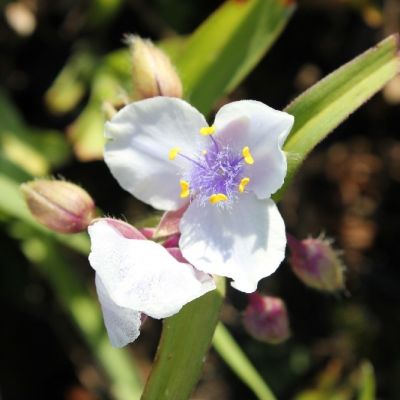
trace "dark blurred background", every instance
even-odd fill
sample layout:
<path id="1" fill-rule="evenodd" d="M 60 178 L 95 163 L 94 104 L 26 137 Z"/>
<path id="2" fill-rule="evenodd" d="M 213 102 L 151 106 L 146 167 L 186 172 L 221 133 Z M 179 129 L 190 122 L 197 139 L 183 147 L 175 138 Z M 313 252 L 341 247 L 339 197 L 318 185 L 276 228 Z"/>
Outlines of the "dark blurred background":
<path id="1" fill-rule="evenodd" d="M 280 399 L 306 399 L 306 391 L 319 388 L 322 394 L 307 399 L 344 399 L 362 362 L 369 359 L 375 370 L 379 399 L 400 399 L 400 271 L 398 263 L 400 228 L 400 142 L 398 138 L 400 119 L 400 77 L 354 114 L 310 155 L 280 205 L 289 231 L 300 238 L 324 232 L 335 239 L 335 247 L 344 250 L 343 258 L 346 266 L 347 291 L 338 295 L 322 294 L 306 287 L 292 274 L 288 264 L 284 263 L 275 275 L 261 284 L 263 291 L 281 297 L 286 301 L 291 320 L 292 338 L 284 344 L 273 346 L 256 342 L 244 332 L 239 318 L 247 300 L 231 290 L 223 314 L 223 320 Z M 0 32 L 0 86 L 6 90 L 27 123 L 37 128 L 56 129 L 65 132 L 87 103 L 89 94 L 85 92 L 76 107 L 63 114 L 51 112 L 45 103 L 45 93 L 74 51 L 80 46 L 86 46 L 99 55 L 121 47 L 123 34 L 130 32 L 158 40 L 178 34 L 188 34 L 221 3 L 209 0 L 113 0 L 101 8 L 101 1 L 43 0 L 23 0 L 13 2 L 1 1 Z M 1 314 L 0 345 L 0 398 L 4 400 L 43 399 L 81 400 L 107 398 L 107 386 L 99 369 L 46 282 L 23 256 L 17 243 L 1 231 L 0 236 L 0 303 Z M 299 0 L 298 7 L 286 30 L 267 56 L 229 99 L 254 98 L 279 109 L 321 78 L 399 28 L 400 20 L 400 3 L 396 0 Z M 115 216 L 125 215 L 132 222 L 150 211 L 119 188 L 101 161 L 81 162 L 73 158 L 57 172 L 69 180 L 81 183 L 91 194 L 102 209 Z M 253 399 L 252 395 L 212 350 L 205 367 L 203 376 L 193 399 Z M 148 372 L 157 344 L 160 322 L 148 321 L 140 338 L 131 348 L 144 376 Z M 65 255 L 72 258 L 84 279 L 92 279 L 86 260 L 78 256 Z M 327 385 L 333 387 L 334 396 L 322 391 Z"/>

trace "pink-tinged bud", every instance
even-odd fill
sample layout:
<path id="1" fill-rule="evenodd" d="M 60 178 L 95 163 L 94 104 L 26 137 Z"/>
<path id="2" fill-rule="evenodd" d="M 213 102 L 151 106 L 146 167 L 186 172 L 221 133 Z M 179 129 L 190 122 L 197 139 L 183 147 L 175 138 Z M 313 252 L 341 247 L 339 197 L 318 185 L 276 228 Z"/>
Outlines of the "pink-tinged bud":
<path id="1" fill-rule="evenodd" d="M 180 249 L 177 247 L 169 247 L 171 248 L 167 248 L 167 251 L 178 261 L 182 263 L 188 263 L 188 262 L 183 256 Z"/>
<path id="2" fill-rule="evenodd" d="M 21 189 L 24 195 L 28 206 L 32 214 L 36 220 L 51 230 L 61 233 L 76 233 L 86 230 L 90 223 L 95 217 L 95 205 L 93 200 L 87 192 L 80 187 L 70 182 L 55 180 L 38 179 L 38 180 L 28 182 L 21 185 Z"/>
<path id="3" fill-rule="evenodd" d="M 251 336 L 258 340 L 272 344 L 278 344 L 288 339 L 290 335 L 290 332 L 288 316 L 285 304 L 280 298 L 269 296 L 262 296 L 256 292 L 248 295 L 249 303 L 243 315 L 243 323 L 246 330 Z"/>
<path id="4" fill-rule="evenodd" d="M 189 205 L 189 202 L 182 207 L 177 210 L 173 211 L 168 211 L 164 213 L 155 231 L 155 236 L 158 237 L 168 236 L 180 233 L 179 227 L 180 221 L 183 215 L 186 211 Z"/>
<path id="5" fill-rule="evenodd" d="M 332 292 L 344 289 L 344 267 L 339 256 L 337 251 L 332 248 L 330 240 L 322 238 L 310 238 L 302 240 L 298 240 L 291 235 L 287 234 L 288 245 L 291 252 L 290 262 L 293 270 L 300 280 L 308 286 L 319 290 Z"/>
<path id="6" fill-rule="evenodd" d="M 152 239 L 154 236 L 155 232 L 155 228 L 145 227 L 144 228 L 140 228 L 139 231 L 144 235 L 146 239 Z"/>
<path id="7" fill-rule="evenodd" d="M 183 90 L 181 81 L 169 58 L 163 51 L 158 48 L 149 40 L 144 40 L 137 36 L 128 36 L 126 40 L 130 46 L 132 55 L 132 76 L 134 88 L 139 99 L 149 98 L 159 96 L 165 96 L 181 98 Z"/>
<path id="8" fill-rule="evenodd" d="M 142 240 L 146 240 L 147 239 L 145 235 L 135 227 L 124 221 L 112 218 L 104 217 L 106 218 L 98 218 L 92 221 L 92 223 L 99 221 L 105 221 L 114 228 L 124 237 L 128 239 Z"/>
<path id="9" fill-rule="evenodd" d="M 166 249 L 167 248 L 179 247 L 180 234 L 175 234 L 171 236 L 163 243 L 163 245 Z"/>

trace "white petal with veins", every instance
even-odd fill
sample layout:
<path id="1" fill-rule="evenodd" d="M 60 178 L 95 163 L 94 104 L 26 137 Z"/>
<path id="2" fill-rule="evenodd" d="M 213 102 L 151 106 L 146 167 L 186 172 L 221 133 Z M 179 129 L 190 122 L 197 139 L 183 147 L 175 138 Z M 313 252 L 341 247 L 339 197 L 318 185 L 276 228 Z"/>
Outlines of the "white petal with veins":
<path id="1" fill-rule="evenodd" d="M 208 139 L 199 134 L 200 128 L 208 125 L 201 113 L 184 101 L 176 98 L 162 97 L 156 97 L 129 104 L 119 111 L 113 119 L 105 124 L 105 135 L 108 140 L 105 146 L 104 158 L 113 175 L 123 188 L 142 201 L 162 210 L 176 210 L 185 204 L 185 200 L 180 198 L 179 175 L 189 162 L 183 158 L 178 156 L 175 160 L 169 160 L 169 153 L 172 148 L 179 148 L 181 152 L 189 156 L 195 154 Z"/>
<path id="2" fill-rule="evenodd" d="M 179 262 L 164 248 L 159 244 L 146 240 L 132 240 L 124 237 L 103 219 L 89 226 L 89 233 L 91 240 L 91 251 L 89 258 L 91 266 L 95 269 L 111 299 L 119 306 L 142 312 L 149 316 L 159 319 L 168 317 L 178 312 L 187 303 L 214 289 L 215 285 L 211 277 L 205 282 L 199 281 L 192 266 L 188 264 Z"/>
<path id="3" fill-rule="evenodd" d="M 191 204 L 181 220 L 181 233 L 180 246 L 183 256 L 198 269 L 208 273 L 229 277 L 233 279 L 232 286 L 239 290 L 249 293 L 255 291 L 259 280 L 272 274 L 278 267 L 284 258 L 286 242 L 285 227 L 281 216 L 273 200 L 258 200 L 253 194 L 246 194 L 229 210 L 216 207 L 210 204 L 202 206 L 195 202 Z"/>
<path id="4" fill-rule="evenodd" d="M 104 321 L 111 344 L 115 347 L 122 347 L 136 340 L 140 333 L 141 319 L 141 313 L 125 307 L 118 306 L 110 297 L 99 276 L 96 274 L 95 282 L 98 296 L 102 308 Z"/>
<path id="5" fill-rule="evenodd" d="M 274 109 L 260 102 L 251 100 L 245 100 L 230 103 L 222 107 L 216 115 L 214 124 L 217 129 L 215 137 L 222 142 L 239 151 L 248 146 L 254 159 L 254 164 L 247 166 L 245 175 L 251 178 L 248 189 L 254 192 L 258 198 L 268 198 L 282 186 L 287 170 L 287 162 L 282 146 L 294 123 L 294 116 Z"/>

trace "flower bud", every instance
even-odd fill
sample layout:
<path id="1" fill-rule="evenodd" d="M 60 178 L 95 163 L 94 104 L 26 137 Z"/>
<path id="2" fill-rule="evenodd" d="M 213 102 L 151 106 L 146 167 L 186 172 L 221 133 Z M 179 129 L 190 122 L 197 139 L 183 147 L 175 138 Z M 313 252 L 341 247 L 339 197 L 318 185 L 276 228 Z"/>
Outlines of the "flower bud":
<path id="1" fill-rule="evenodd" d="M 167 239 L 163 242 L 163 246 L 166 248 L 179 247 L 180 234 L 176 234 L 172 235 Z"/>
<path id="2" fill-rule="evenodd" d="M 147 239 L 146 235 L 133 226 L 128 223 L 124 221 L 112 218 L 106 217 L 104 218 L 96 218 L 98 219 L 92 221 L 92 223 L 100 221 L 105 221 L 121 234 L 124 237 L 128 239 L 145 240 Z"/>
<path id="3" fill-rule="evenodd" d="M 273 344 L 278 344 L 288 339 L 290 335 L 290 332 L 288 316 L 285 304 L 280 298 L 269 296 L 262 296 L 256 292 L 248 295 L 249 303 L 243 315 L 243 323 L 246 330 L 249 334 L 258 340 Z"/>
<path id="4" fill-rule="evenodd" d="M 180 233 L 180 222 L 183 215 L 186 211 L 189 205 L 189 202 L 183 206 L 177 210 L 172 211 L 168 211 L 164 213 L 158 225 L 155 230 L 155 236 L 157 237 L 168 236 Z"/>
<path id="5" fill-rule="evenodd" d="M 86 230 L 86 229 L 95 216 L 95 205 L 93 200 L 87 192 L 75 184 L 64 181 L 40 179 L 22 184 L 21 189 L 25 197 L 28 206 L 32 214 L 39 223 L 56 232 L 63 233 L 76 233 Z"/>
<path id="6" fill-rule="evenodd" d="M 126 39 L 131 48 L 132 58 L 132 76 L 134 88 L 138 97 L 142 99 L 158 96 L 182 97 L 182 83 L 170 60 L 166 54 L 158 48 L 149 40 L 144 40 L 137 36 L 128 36 Z"/>
<path id="7" fill-rule="evenodd" d="M 144 227 L 139 229 L 140 232 L 145 238 L 150 240 L 153 239 L 155 232 L 155 228 L 148 227 Z"/>
<path id="8" fill-rule="evenodd" d="M 291 235 L 287 233 L 288 245 L 291 252 L 290 262 L 293 270 L 300 280 L 308 286 L 315 289 L 332 292 L 339 290 L 344 289 L 344 267 L 337 252 L 332 248 L 330 240 L 322 238 L 310 238 L 303 240 L 298 240 Z"/>

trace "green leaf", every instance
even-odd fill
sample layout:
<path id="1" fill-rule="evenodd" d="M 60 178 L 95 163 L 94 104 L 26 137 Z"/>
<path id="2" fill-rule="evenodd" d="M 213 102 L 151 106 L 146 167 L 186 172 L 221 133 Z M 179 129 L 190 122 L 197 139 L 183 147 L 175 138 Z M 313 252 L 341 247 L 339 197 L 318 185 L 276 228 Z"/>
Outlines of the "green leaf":
<path id="1" fill-rule="evenodd" d="M 248 360 L 246 356 L 222 323 L 219 323 L 215 332 L 213 340 L 213 346 L 226 363 L 242 381 L 244 383 L 249 387 L 260 400 L 277 400 L 258 372 Z"/>
<path id="2" fill-rule="evenodd" d="M 87 19 L 86 23 L 88 28 L 92 30 L 103 31 L 107 32 L 106 27 L 113 21 L 115 17 L 121 9 L 124 3 L 123 0 L 94 0 L 87 4 L 90 6 L 88 12 Z"/>
<path id="3" fill-rule="evenodd" d="M 288 171 L 284 185 L 274 197 L 276 201 L 280 198 L 283 192 L 291 181 L 295 172 L 311 150 L 353 112 L 378 91 L 398 73 L 400 65 L 398 35 L 392 35 L 361 55 L 332 73 L 294 100 L 284 111 L 295 116 L 294 126 L 283 148 L 288 153 Z"/>
<path id="4" fill-rule="evenodd" d="M 96 100 L 92 100 L 85 108 L 79 116 L 68 129 L 69 138 L 73 145 L 74 152 L 78 159 L 83 162 L 88 161 L 98 160 L 102 159 L 103 155 L 104 140 L 103 133 L 105 120 L 100 103 Z"/>
<path id="5" fill-rule="evenodd" d="M 46 279 L 52 288 L 56 298 L 68 313 L 82 335 L 93 355 L 100 364 L 111 382 L 110 390 L 114 398 L 120 400 L 138 399 L 142 390 L 142 386 L 137 369 L 126 350 L 113 348 L 110 343 L 105 329 L 99 305 L 83 282 L 81 278 L 68 263 L 65 256 L 60 257 L 61 248 L 51 238 L 39 233 L 34 229 L 26 227 L 14 226 L 11 230 L 13 236 L 19 240 L 24 254 Z"/>
<path id="6" fill-rule="evenodd" d="M 376 382 L 374 373 L 374 369 L 371 363 L 365 360 L 360 367 L 360 375 L 359 391 L 357 399 L 360 400 L 376 400 Z"/>
<path id="7" fill-rule="evenodd" d="M 89 49 L 80 47 L 67 61 L 65 65 L 45 94 L 45 101 L 48 108 L 54 113 L 62 114 L 73 110 L 82 99 L 88 89 L 89 84 L 94 70 L 98 61 Z"/>
<path id="8" fill-rule="evenodd" d="M 0 90 L 0 107 L 2 114 L 0 121 L 0 145 L 2 157 L 11 161 L 29 173 L 36 175 L 43 175 L 49 173 L 51 167 L 58 166 L 65 162 L 69 156 L 70 152 L 68 145 L 60 132 L 45 130 L 37 131 L 26 125 L 21 116 L 5 92 Z"/>
<path id="9" fill-rule="evenodd" d="M 203 112 L 208 112 L 217 99 L 233 90 L 255 66 L 275 41 L 283 29 L 294 9 L 294 5 L 287 5 L 281 0 L 249 0 L 242 2 L 229 0 L 205 21 L 188 39 L 176 38 L 160 43 L 175 61 L 184 81 L 186 98 Z M 99 62 L 100 67 L 94 72 L 90 100 L 81 114 L 68 130 L 77 156 L 82 161 L 101 159 L 104 144 L 103 129 L 105 118 L 101 110 L 103 101 L 114 102 L 120 100 L 121 88 L 131 91 L 129 53 L 126 48 L 109 54 Z M 79 83 L 71 86 L 71 99 L 80 94 Z"/>
<path id="10" fill-rule="evenodd" d="M 100 62 L 100 66 L 96 71 L 93 78 L 90 98 L 88 103 L 80 115 L 69 128 L 69 137 L 73 144 L 75 153 L 80 161 L 88 161 L 102 159 L 103 155 L 103 149 L 105 140 L 103 135 L 104 125 L 106 119 L 103 107 L 103 102 L 116 103 L 127 96 L 124 88 L 130 88 L 130 71 L 129 54 L 127 49 L 122 49 L 113 52 L 104 57 Z"/>
<path id="11" fill-rule="evenodd" d="M 31 175 L 24 170 L 24 169 L 17 165 L 13 163 L 0 151 L 0 169 L 1 173 L 16 181 L 22 182 L 27 181 L 31 179 Z"/>
<path id="12" fill-rule="evenodd" d="M 255 66 L 276 40 L 288 21 L 294 9 L 294 5 L 287 5 L 281 0 L 256 0 L 238 1 L 228 0 L 202 24 L 188 39 L 184 49 L 176 60 L 177 68 L 181 75 L 184 86 L 185 96 L 190 103 L 204 113 L 208 113 L 215 102 L 222 96 L 232 91 L 247 75 Z"/>
<path id="13" fill-rule="evenodd" d="M 177 314 L 165 320 L 159 345 L 151 373 L 142 396 L 142 400 L 185 400 L 189 398 L 192 391 L 200 376 L 205 354 L 209 348 L 212 337 L 219 318 L 219 312 L 222 304 L 225 280 L 221 279 L 219 283 L 219 290 L 215 290 L 188 304 Z"/>
<path id="14" fill-rule="evenodd" d="M 128 400 L 139 397 L 142 387 L 138 372 L 133 361 L 125 350 L 113 348 L 110 343 L 101 316 L 100 306 L 83 282 L 66 260 L 66 256 L 60 257 L 61 244 L 87 256 L 89 249 L 89 241 L 86 234 L 66 235 L 56 234 L 46 229 L 34 220 L 26 206 L 17 182 L 2 173 L 4 172 L 19 173 L 17 166 L 14 172 L 12 163 L 7 162 L 5 170 L 1 169 L 0 178 L 0 214 L 4 214 L 9 225 L 11 234 L 20 241 L 22 251 L 25 255 L 48 281 L 58 299 L 80 331 L 84 339 L 110 380 L 111 390 L 116 400 Z"/>

